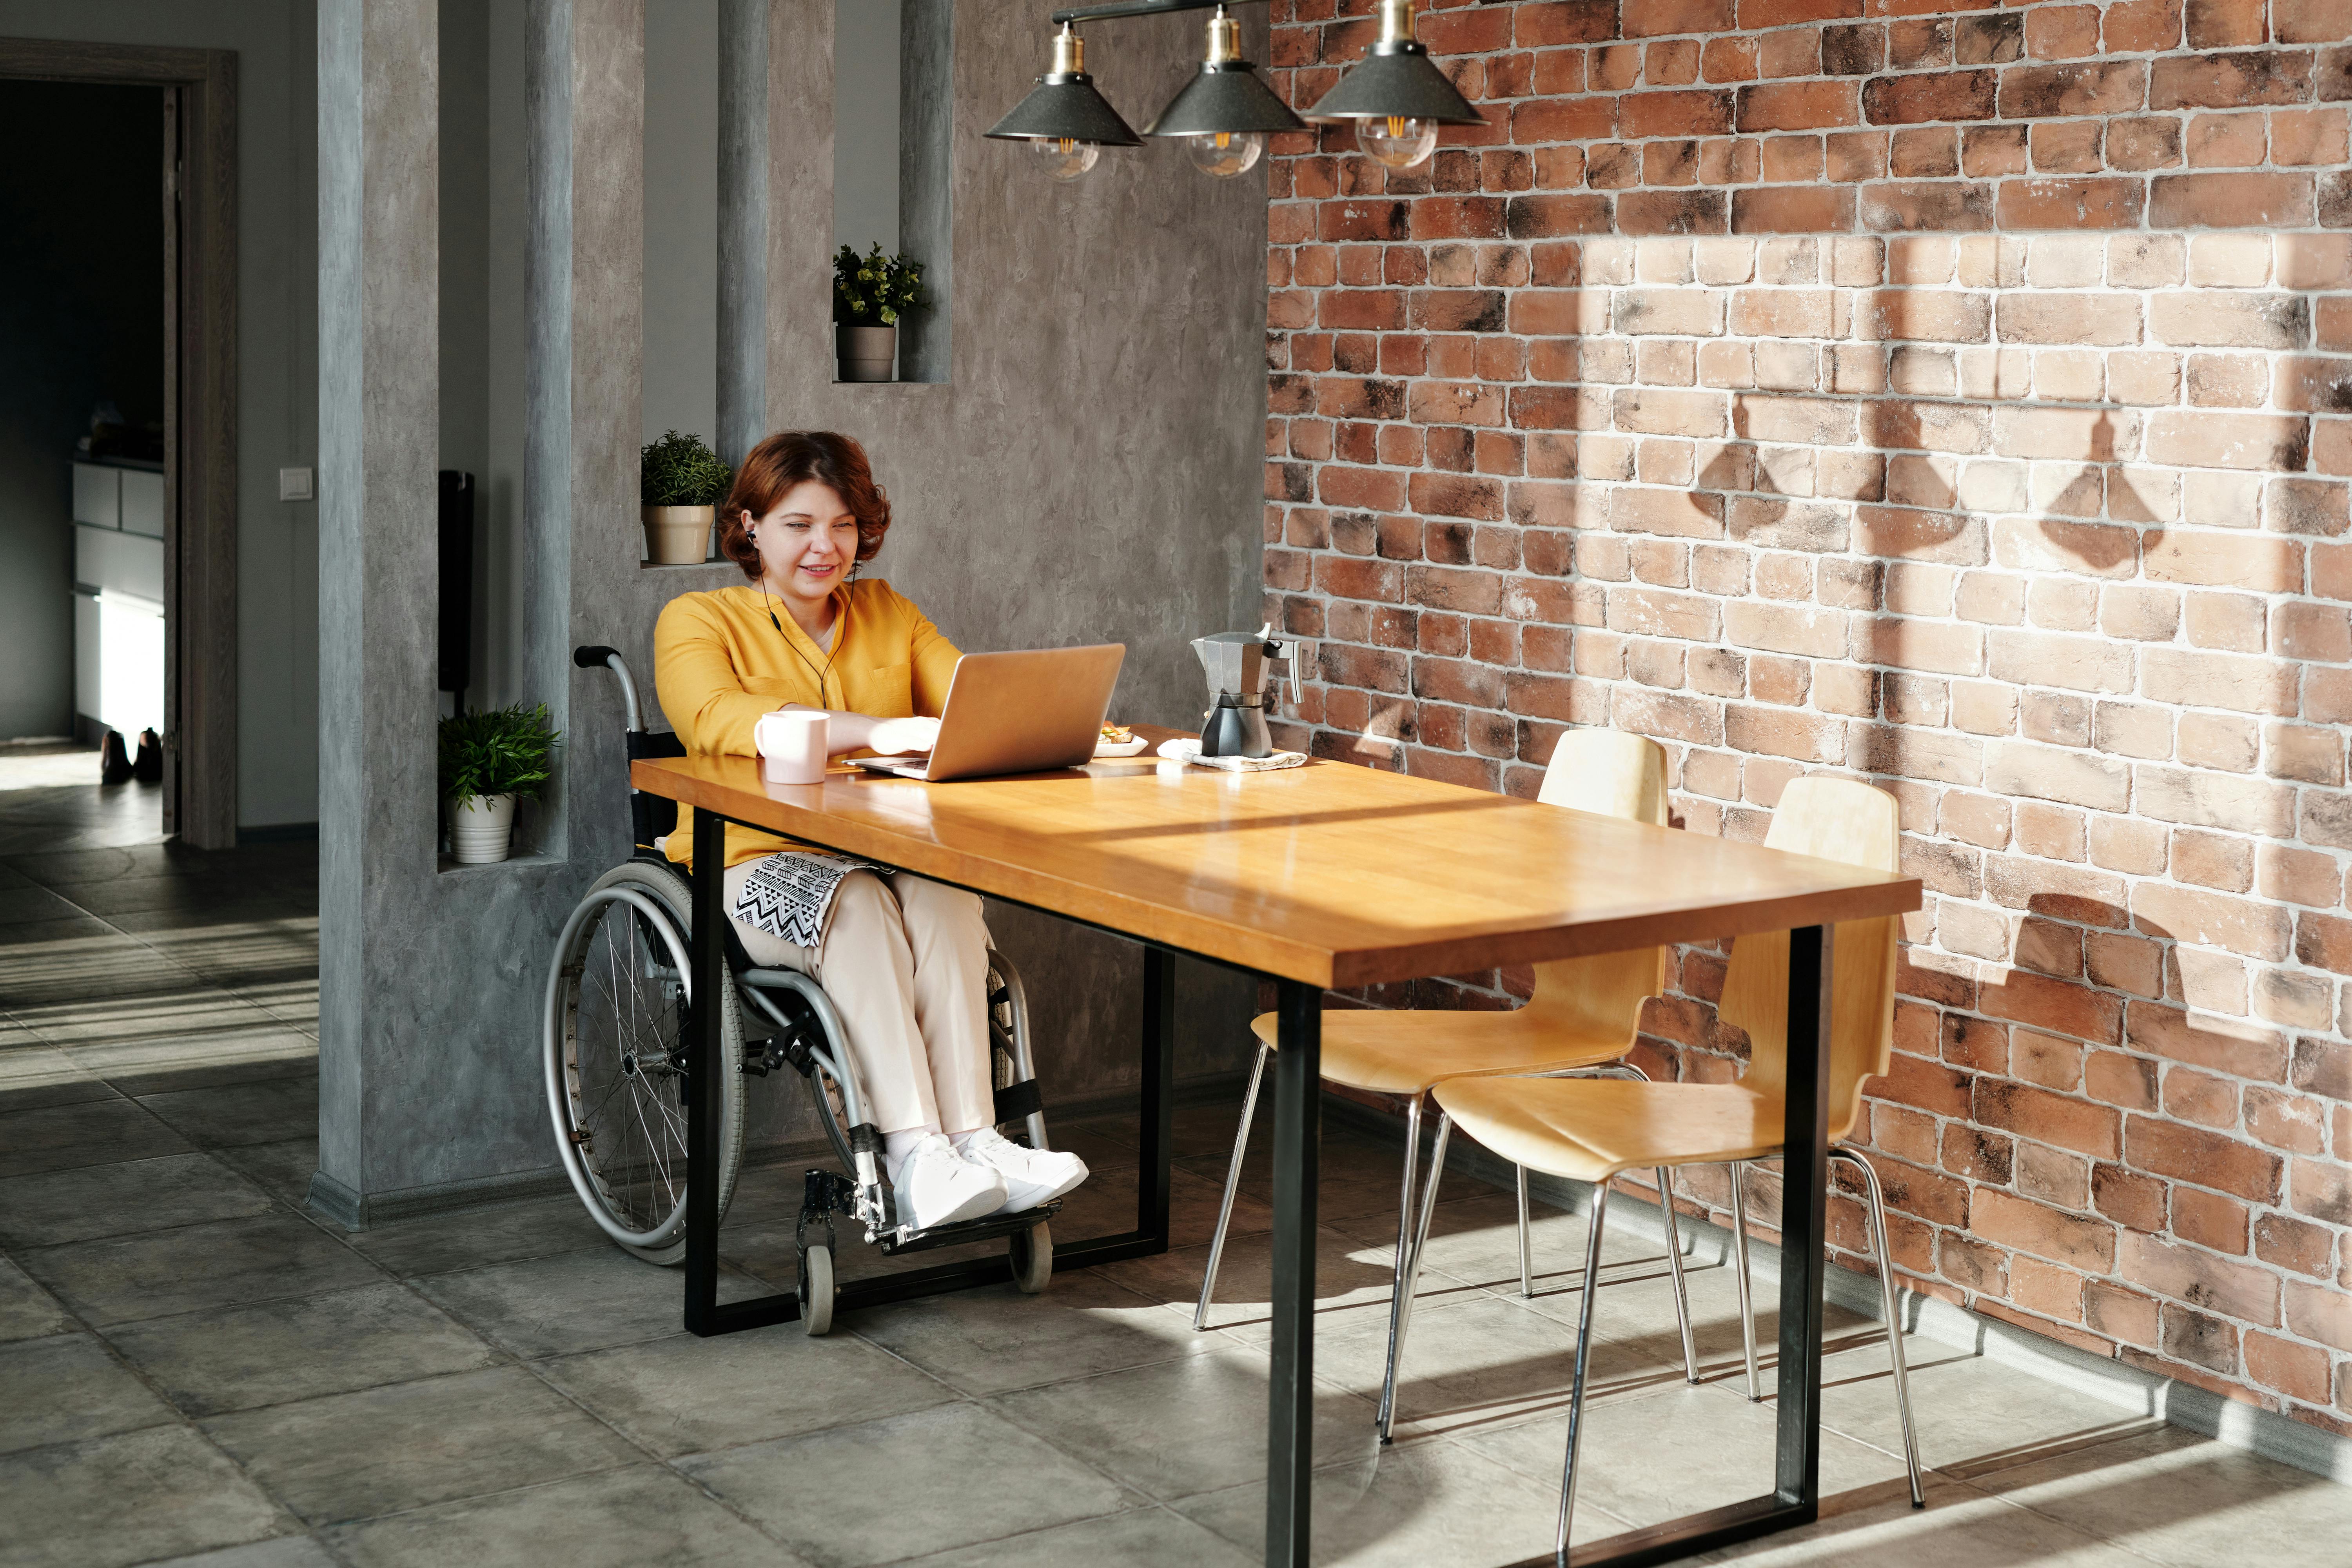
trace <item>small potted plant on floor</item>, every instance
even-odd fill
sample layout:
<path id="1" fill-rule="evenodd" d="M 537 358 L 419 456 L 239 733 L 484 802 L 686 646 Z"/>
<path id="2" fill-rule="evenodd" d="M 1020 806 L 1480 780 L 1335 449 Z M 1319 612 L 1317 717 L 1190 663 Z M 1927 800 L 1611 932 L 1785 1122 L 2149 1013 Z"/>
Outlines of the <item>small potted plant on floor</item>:
<path id="1" fill-rule="evenodd" d="M 641 449 L 641 502 L 648 560 L 656 564 L 693 564 L 708 560 L 717 503 L 722 500 L 732 480 L 732 471 L 699 437 L 673 431 Z"/>
<path id="2" fill-rule="evenodd" d="M 898 320 L 903 312 L 921 307 L 922 268 L 902 255 L 883 257 L 877 242 L 862 259 L 848 245 L 841 246 L 835 258 L 834 302 L 836 328 L 837 379 L 844 382 L 888 382 L 894 380 Z"/>
<path id="3" fill-rule="evenodd" d="M 438 771 L 441 792 L 448 805 L 451 849 L 459 864 L 492 864 L 508 858 L 517 798 L 536 798 L 549 777 L 557 732 L 550 728 L 546 704 L 527 708 L 519 703 L 496 710 L 459 713 L 440 721 L 438 745 Z"/>

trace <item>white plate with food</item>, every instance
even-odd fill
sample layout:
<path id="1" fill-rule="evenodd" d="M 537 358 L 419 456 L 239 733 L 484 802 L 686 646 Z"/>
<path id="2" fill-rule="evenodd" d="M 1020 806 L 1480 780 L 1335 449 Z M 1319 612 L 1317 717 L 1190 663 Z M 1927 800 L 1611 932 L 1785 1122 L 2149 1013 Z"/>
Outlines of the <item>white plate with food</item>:
<path id="1" fill-rule="evenodd" d="M 1104 723 L 1094 753 L 1096 758 L 1116 758 L 1139 755 L 1150 744 L 1146 739 L 1136 736 L 1129 727 Z"/>

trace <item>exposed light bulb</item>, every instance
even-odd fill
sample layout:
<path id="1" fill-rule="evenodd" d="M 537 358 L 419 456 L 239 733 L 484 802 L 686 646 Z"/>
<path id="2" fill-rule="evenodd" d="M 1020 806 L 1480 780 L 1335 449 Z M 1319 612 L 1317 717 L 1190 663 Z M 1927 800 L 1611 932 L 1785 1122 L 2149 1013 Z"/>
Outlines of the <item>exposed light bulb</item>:
<path id="1" fill-rule="evenodd" d="M 1195 166 L 1206 174 L 1222 178 L 1234 177 L 1254 166 L 1262 153 L 1265 137 L 1257 132 L 1219 132 L 1185 137 L 1188 153 Z"/>
<path id="2" fill-rule="evenodd" d="M 1100 144 L 1066 138 L 1029 140 L 1028 144 L 1037 161 L 1036 165 L 1052 179 L 1061 183 L 1075 180 L 1095 166 L 1100 153 Z"/>
<path id="3" fill-rule="evenodd" d="M 1430 158 L 1436 143 L 1438 129 L 1436 121 L 1391 115 L 1383 119 L 1367 118 L 1357 121 L 1357 137 L 1361 152 L 1386 167 L 1402 170 L 1416 167 Z"/>

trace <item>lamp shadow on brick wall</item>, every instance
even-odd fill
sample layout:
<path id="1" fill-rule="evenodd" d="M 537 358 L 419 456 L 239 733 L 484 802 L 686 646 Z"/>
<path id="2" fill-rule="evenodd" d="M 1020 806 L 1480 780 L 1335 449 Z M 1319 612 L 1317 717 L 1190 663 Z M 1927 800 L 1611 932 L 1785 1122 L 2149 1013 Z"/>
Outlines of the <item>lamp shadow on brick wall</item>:
<path id="1" fill-rule="evenodd" d="M 1912 1284 L 2043 1331 L 2055 1329 L 2029 1281 L 2010 1277 L 2049 1258 L 2115 1283 L 2088 1288 L 2077 1319 L 2097 1339 L 2146 1346 L 2223 1378 L 2242 1376 L 2233 1318 L 2276 1324 L 2258 1289 L 2239 1305 L 2238 1267 L 2182 1248 L 2244 1257 L 2259 1238 L 2267 1262 L 2317 1237 L 2317 1271 L 2326 1271 L 2325 1232 L 2294 1215 L 2352 1224 L 2352 1182 L 2326 1159 L 2330 1098 L 2352 1092 L 2352 1051 L 2332 1031 L 2326 976 L 2346 960 L 2330 917 L 2297 916 L 2291 899 L 2255 887 L 2253 844 L 2242 847 L 2241 875 L 2166 862 L 2252 830 L 2291 847 L 2296 812 L 2265 826 L 2232 821 L 2227 807 L 2168 775 L 2150 788 L 2154 854 L 2130 879 L 2085 865 L 2085 852 L 2021 830 L 2008 818 L 2065 815 L 2060 801 L 2140 818 L 2133 763 L 2185 761 L 2100 735 L 2100 707 L 2149 697 L 2134 678 L 2135 640 L 2148 631 L 2107 627 L 2092 610 L 2103 586 L 2148 577 L 2174 616 L 2155 640 L 2168 644 L 2180 626 L 2181 601 L 2241 584 L 2221 560 L 2183 560 L 2200 545 L 2199 523 L 2247 530 L 2253 592 L 2329 595 L 2318 584 L 2262 580 L 2280 535 L 2338 536 L 2346 531 L 2333 480 L 2307 478 L 2309 425 L 2297 417 L 2267 445 L 2218 455 L 2183 449 L 2144 409 L 2106 399 L 2035 403 L 1988 394 L 1979 435 L 1951 446 L 2028 461 L 2006 495 L 1989 495 L 1961 453 L 1937 454 L 1949 402 L 1926 409 L 1884 396 L 1845 399 L 1860 427 L 1841 426 L 1832 400 L 1742 391 L 1730 399 L 1735 444 L 1763 437 L 1866 446 L 1881 464 L 1878 493 L 1854 506 L 1849 540 L 1814 479 L 1784 489 L 1770 460 L 1725 446 L 1697 475 L 1692 508 L 1733 541 L 1770 550 L 1854 551 L 1880 574 L 1851 653 L 1883 686 L 1850 729 L 1847 757 L 1766 758 L 1789 775 L 1843 763 L 1906 796 L 1906 867 L 1928 881 L 1931 909 L 1910 921 L 1901 987 L 1914 1031 L 1855 1139 L 1870 1145 L 1895 1213 L 1894 1265 Z M 2016 712 L 1984 736 L 2082 758 L 2114 786 L 2112 801 L 1969 773 L 1974 750 L 1933 683 L 1990 675 Z M 1647 1047 L 1667 1073 L 1728 1076 L 1747 1049 L 1712 1016 L 1711 954 L 1685 954 L 1682 996 L 1654 1005 L 1643 1032 L 1675 1044 Z M 2026 577 L 2007 616 L 1933 608 L 1917 593 L 1943 567 L 1945 586 L 1964 572 L 2024 575 L 2060 586 L 2025 615 Z M 2262 712 L 2293 721 L 2308 648 L 2259 626 L 2242 677 L 2281 694 L 2237 721 L 2258 733 Z M 1991 789 L 2008 856 L 1955 845 L 1922 799 L 1940 784 Z M 2298 411 L 2352 412 L 2352 363 L 2286 358 L 2279 400 Z M 1832 1201 L 1833 1247 L 1872 1270 L 1859 1194 L 1850 1180 Z M 1725 805 L 1722 831 L 1759 837 L 1777 786 Z M 2284 781 L 2340 784 L 2343 735 L 2331 742 L 2338 772 L 2306 776 L 2242 759 L 2248 786 Z M 1719 1215 L 1728 1199 L 1724 1172 L 1685 1173 L 1683 1194 Z M 2030 626 L 2084 634 L 2077 648 L 2032 647 Z M 1777 1224 L 1778 1179 L 1763 1177 L 1753 1195 L 1765 1224 Z M 2181 487 L 2202 480 L 2208 513 L 2183 513 Z M 2295 276 L 2294 237 L 2280 237 L 2279 279 Z M 1986 647 L 2002 625 L 2018 628 L 2007 659 Z M 2187 710 L 2211 696 L 2175 690 L 2154 699 Z M 2239 515 L 2211 516 L 2211 497 L 2246 498 Z M 1880 311 L 1887 336 L 1901 338 L 1900 301 Z M 2080 625 L 2064 626 L 2060 591 L 2081 605 Z M 2091 663 L 2069 671 L 2049 662 L 2065 653 Z M 2123 668 L 2121 679 L 2102 679 L 2102 655 Z"/>

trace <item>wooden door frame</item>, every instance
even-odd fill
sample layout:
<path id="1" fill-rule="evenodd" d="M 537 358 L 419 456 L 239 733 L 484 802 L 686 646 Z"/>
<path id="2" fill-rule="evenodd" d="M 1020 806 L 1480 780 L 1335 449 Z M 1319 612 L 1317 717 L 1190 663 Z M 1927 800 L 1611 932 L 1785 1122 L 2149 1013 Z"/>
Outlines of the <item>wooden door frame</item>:
<path id="1" fill-rule="evenodd" d="M 237 829 L 237 358 L 236 58 L 235 51 L 0 37 L 0 79 L 176 88 L 179 106 L 176 184 L 178 246 L 167 267 L 167 369 L 165 397 L 166 829 L 200 848 L 231 847 Z"/>

